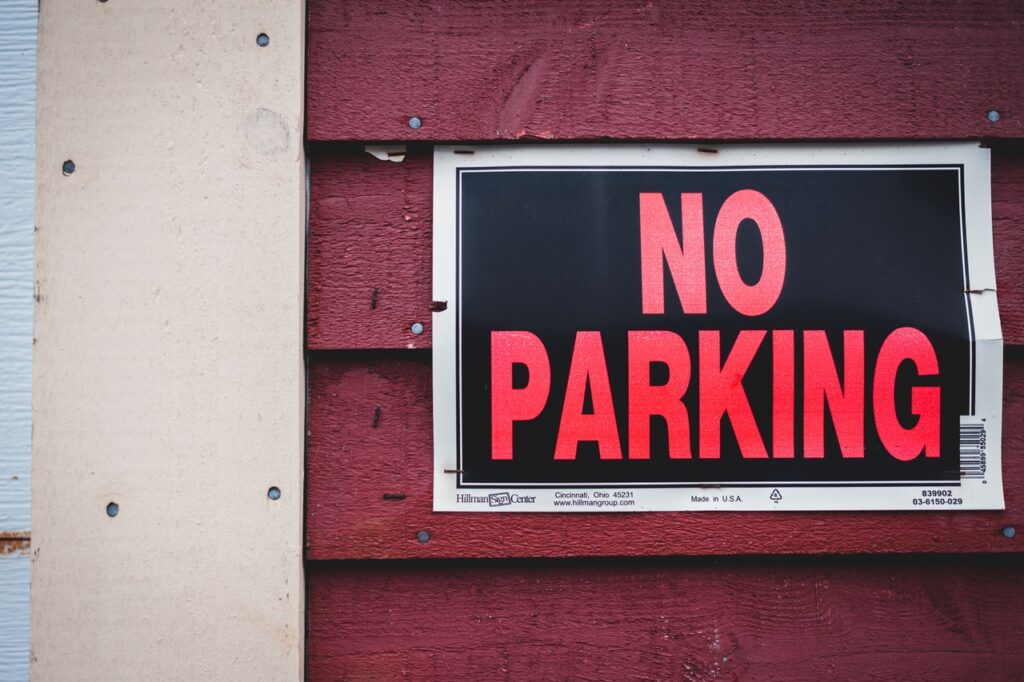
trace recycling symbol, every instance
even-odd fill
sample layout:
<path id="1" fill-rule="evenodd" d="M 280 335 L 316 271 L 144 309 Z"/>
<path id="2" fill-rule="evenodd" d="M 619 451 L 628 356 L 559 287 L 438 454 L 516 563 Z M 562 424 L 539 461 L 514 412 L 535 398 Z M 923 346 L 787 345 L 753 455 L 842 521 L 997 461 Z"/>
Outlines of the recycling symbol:
<path id="1" fill-rule="evenodd" d="M 779 490 L 779 489 L 775 488 L 770 495 L 770 499 L 777 503 L 783 498 Z"/>

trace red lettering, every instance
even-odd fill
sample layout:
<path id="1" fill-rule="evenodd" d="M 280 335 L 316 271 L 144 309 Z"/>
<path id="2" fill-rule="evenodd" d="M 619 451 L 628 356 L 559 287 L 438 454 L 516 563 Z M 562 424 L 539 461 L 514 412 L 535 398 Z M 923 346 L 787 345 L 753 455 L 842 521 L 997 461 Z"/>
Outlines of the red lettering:
<path id="1" fill-rule="evenodd" d="M 579 331 L 576 338 L 567 383 L 565 399 L 554 454 L 556 460 L 575 460 L 579 441 L 598 441 L 600 459 L 623 459 L 601 337 L 598 331 Z M 583 414 L 586 389 L 589 384 L 593 407 L 593 414 Z"/>
<path id="2" fill-rule="evenodd" d="M 691 373 L 689 353 L 684 341 L 678 334 L 667 331 L 628 331 L 629 420 L 628 453 L 629 459 L 650 459 L 650 416 L 659 415 L 665 418 L 668 428 L 669 458 L 674 459 L 691 459 L 689 420 L 687 409 L 681 400 L 687 389 Z M 662 362 L 668 366 L 668 379 L 665 384 L 656 386 L 650 385 L 650 365 L 654 362 Z"/>
<path id="3" fill-rule="evenodd" d="M 929 387 L 915 386 L 911 388 L 911 412 L 919 418 L 912 428 L 906 428 L 899 422 L 895 406 L 895 386 L 898 368 L 905 361 L 911 361 L 915 366 L 919 376 L 937 375 L 939 371 L 937 358 L 933 347 L 926 335 L 916 328 L 904 327 L 892 332 L 883 343 L 876 362 L 873 386 L 873 397 L 875 421 L 880 439 L 891 455 L 902 461 L 909 461 L 918 457 L 923 450 L 927 458 L 939 457 L 941 390 L 938 386 Z"/>
<path id="4" fill-rule="evenodd" d="M 703 459 L 716 459 L 720 457 L 720 436 L 722 415 L 727 413 L 737 438 L 742 458 L 767 458 L 767 454 L 742 383 L 743 377 L 767 333 L 762 330 L 741 330 L 724 364 L 720 365 L 720 332 L 701 330 L 699 334 L 699 357 L 700 375 L 699 388 L 700 404 L 699 408 L 700 448 L 699 457 Z"/>
<path id="5" fill-rule="evenodd" d="M 723 294 L 735 311 L 748 316 L 756 316 L 767 312 L 777 301 L 783 286 L 786 267 L 786 246 L 781 219 L 769 199 L 758 191 L 746 189 L 735 192 L 723 204 L 716 219 L 713 243 L 713 256 L 715 271 Z M 747 285 L 740 276 L 736 255 L 736 241 L 739 225 L 745 219 L 755 220 L 761 235 L 763 252 L 763 266 L 759 281 L 753 285 Z"/>
<path id="6" fill-rule="evenodd" d="M 515 421 L 531 420 L 537 417 L 545 406 L 550 388 L 550 367 L 547 353 L 541 340 L 535 335 L 526 331 L 491 331 L 491 420 L 492 460 L 511 460 L 513 456 L 513 425 Z M 524 364 L 529 372 L 528 384 L 519 390 L 513 387 L 513 364 Z"/>
<path id="7" fill-rule="evenodd" d="M 795 377 L 794 341 L 794 330 L 774 330 L 772 334 L 773 364 L 773 440 L 772 458 L 794 458 L 794 449 Z"/>
<path id="8" fill-rule="evenodd" d="M 644 314 L 664 314 L 664 276 L 663 263 L 667 261 L 684 313 L 706 313 L 705 259 L 704 250 L 704 224 L 701 194 L 681 193 L 682 223 L 682 246 L 678 239 L 663 197 L 660 193 L 639 193 L 640 211 L 642 310 Z"/>
<path id="9" fill-rule="evenodd" d="M 827 401 L 834 425 L 842 456 L 846 458 L 862 458 L 864 454 L 864 331 L 847 329 L 843 333 L 844 378 L 841 386 L 826 334 L 823 330 L 807 330 L 804 334 L 804 458 L 824 458 L 824 408 Z"/>

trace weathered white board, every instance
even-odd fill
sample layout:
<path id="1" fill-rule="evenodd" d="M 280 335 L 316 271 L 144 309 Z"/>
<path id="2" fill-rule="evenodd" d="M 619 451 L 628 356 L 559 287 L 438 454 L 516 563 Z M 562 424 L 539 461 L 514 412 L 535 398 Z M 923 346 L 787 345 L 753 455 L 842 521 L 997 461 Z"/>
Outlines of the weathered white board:
<path id="1" fill-rule="evenodd" d="M 302 474 L 304 375 L 302 343 L 304 212 L 303 90 L 304 10 L 302 2 L 45 2 L 40 14 L 36 234 L 37 291 L 33 407 L 32 675 L 36 679 L 297 679 L 303 670 Z"/>

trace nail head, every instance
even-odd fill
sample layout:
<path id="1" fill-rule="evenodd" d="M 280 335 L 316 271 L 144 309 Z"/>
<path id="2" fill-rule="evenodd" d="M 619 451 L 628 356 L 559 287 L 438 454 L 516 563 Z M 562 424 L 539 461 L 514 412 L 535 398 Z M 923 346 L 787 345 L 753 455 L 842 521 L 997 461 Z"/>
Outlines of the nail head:
<path id="1" fill-rule="evenodd" d="M 115 502 L 110 502 L 106 507 L 106 512 L 108 516 L 112 518 L 117 516 L 119 512 L 119 505 Z"/>
<path id="2" fill-rule="evenodd" d="M 414 129 L 418 129 L 422 126 L 422 122 L 420 118 L 415 116 L 409 118 L 408 124 L 410 128 Z"/>
<path id="3" fill-rule="evenodd" d="M 257 37 L 256 41 L 259 46 L 264 47 L 268 45 L 270 41 L 268 35 L 264 33 L 260 33 Z"/>
<path id="4" fill-rule="evenodd" d="M 65 176 L 69 175 L 75 172 L 75 163 L 70 159 L 63 162 L 62 167 L 62 171 Z"/>
<path id="5" fill-rule="evenodd" d="M 267 494 L 268 498 L 272 500 L 278 500 L 281 496 L 281 490 L 277 486 L 273 486 L 268 489 Z"/>
<path id="6" fill-rule="evenodd" d="M 421 544 L 427 543 L 430 539 L 430 533 L 424 530 L 417 531 L 416 538 Z"/>
<path id="7" fill-rule="evenodd" d="M 1011 539 L 1015 537 L 1016 533 L 1016 528 L 1013 526 L 1006 526 L 1002 528 L 1002 535 L 1006 538 Z"/>
<path id="8" fill-rule="evenodd" d="M 424 331 L 424 326 L 421 322 L 416 322 L 411 325 L 411 332 L 415 335 L 421 335 Z"/>
<path id="9" fill-rule="evenodd" d="M 987 120 L 992 123 L 996 123 L 1000 121 L 1001 115 L 999 111 L 994 109 L 987 112 Z"/>

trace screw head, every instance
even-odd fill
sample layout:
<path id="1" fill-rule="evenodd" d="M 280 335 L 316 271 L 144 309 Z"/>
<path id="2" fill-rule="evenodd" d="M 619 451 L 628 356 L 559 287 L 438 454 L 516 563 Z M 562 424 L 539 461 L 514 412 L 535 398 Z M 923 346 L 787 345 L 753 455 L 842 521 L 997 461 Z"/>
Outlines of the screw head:
<path id="1" fill-rule="evenodd" d="M 1013 526 L 1006 526 L 1002 528 L 1002 534 L 1005 538 L 1010 539 L 1014 538 L 1016 534 L 1016 528 Z"/>
<path id="2" fill-rule="evenodd" d="M 416 538 L 419 543 L 423 544 L 427 543 L 430 539 L 430 532 L 423 530 L 421 530 L 416 533 Z"/>
<path id="3" fill-rule="evenodd" d="M 264 33 L 259 33 L 256 39 L 257 44 L 261 47 L 265 47 L 269 44 L 270 40 L 268 35 Z"/>
<path id="4" fill-rule="evenodd" d="M 1001 115 L 999 111 L 995 109 L 988 111 L 986 116 L 988 121 L 992 123 L 996 123 L 1000 121 Z"/>
<path id="5" fill-rule="evenodd" d="M 280 499 L 281 495 L 281 490 L 277 486 L 273 486 L 268 489 L 267 494 L 268 498 L 272 500 L 276 500 Z"/>
<path id="6" fill-rule="evenodd" d="M 63 162 L 62 167 L 62 171 L 65 176 L 67 176 L 75 172 L 75 163 L 70 159 Z"/>
<path id="7" fill-rule="evenodd" d="M 410 331 L 415 335 L 421 335 L 424 331 L 424 326 L 421 322 L 416 322 L 411 325 Z"/>
<path id="8" fill-rule="evenodd" d="M 420 118 L 416 116 L 409 117 L 408 123 L 409 127 L 413 129 L 418 129 L 422 126 L 422 122 Z"/>
<path id="9" fill-rule="evenodd" d="M 119 505 L 115 502 L 110 502 L 106 507 L 106 512 L 108 516 L 112 518 L 117 516 L 119 512 Z"/>

